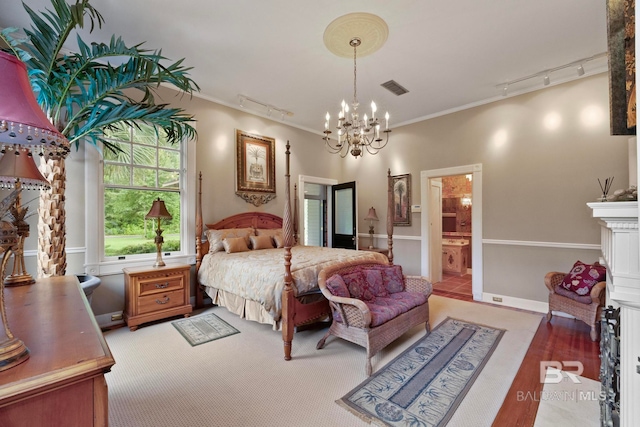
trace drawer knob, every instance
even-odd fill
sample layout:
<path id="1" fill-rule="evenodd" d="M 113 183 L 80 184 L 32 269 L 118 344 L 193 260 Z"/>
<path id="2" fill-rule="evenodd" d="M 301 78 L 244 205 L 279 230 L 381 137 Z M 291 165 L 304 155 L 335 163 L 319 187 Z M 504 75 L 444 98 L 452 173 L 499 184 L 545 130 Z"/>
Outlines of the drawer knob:
<path id="1" fill-rule="evenodd" d="M 162 284 L 157 284 L 154 286 L 158 289 L 163 289 L 168 287 L 170 283 L 166 282 Z"/>
<path id="2" fill-rule="evenodd" d="M 165 295 L 164 300 L 156 299 L 156 303 L 159 304 L 165 304 L 169 302 L 170 298 L 166 296 Z"/>

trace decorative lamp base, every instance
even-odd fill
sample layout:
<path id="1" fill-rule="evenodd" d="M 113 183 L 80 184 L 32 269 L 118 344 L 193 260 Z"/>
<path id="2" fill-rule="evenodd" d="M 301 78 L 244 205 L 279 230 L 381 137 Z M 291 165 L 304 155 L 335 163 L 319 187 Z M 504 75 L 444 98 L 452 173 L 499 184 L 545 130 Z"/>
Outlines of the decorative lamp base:
<path id="1" fill-rule="evenodd" d="M 12 339 L 7 339 L 0 344 L 0 372 L 11 368 L 25 361 L 29 358 L 29 350 L 22 341 L 16 338 L 10 338 Z"/>
<path id="2" fill-rule="evenodd" d="M 4 281 L 4 286 L 9 287 L 16 287 L 20 286 L 31 285 L 35 283 L 35 279 L 29 274 L 24 274 L 20 275 L 11 275 L 6 277 Z"/>

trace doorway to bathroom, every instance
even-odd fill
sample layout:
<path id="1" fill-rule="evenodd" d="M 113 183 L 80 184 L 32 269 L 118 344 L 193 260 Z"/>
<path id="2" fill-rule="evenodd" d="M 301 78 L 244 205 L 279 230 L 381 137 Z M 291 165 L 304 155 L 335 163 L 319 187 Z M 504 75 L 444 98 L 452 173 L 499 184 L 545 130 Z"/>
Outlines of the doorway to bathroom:
<path id="1" fill-rule="evenodd" d="M 469 165 L 421 172 L 421 201 L 422 205 L 421 224 L 422 235 L 421 240 L 422 255 L 421 264 L 421 272 L 432 280 L 435 290 L 467 296 L 472 296 L 474 300 L 482 300 L 482 199 L 482 164 Z"/>
<path id="2" fill-rule="evenodd" d="M 433 283 L 434 290 L 472 297 L 472 260 L 471 255 L 473 198 L 472 200 L 473 174 L 445 176 L 441 178 L 442 190 L 441 200 L 442 230 L 441 236 L 442 244 L 442 280 Z"/>

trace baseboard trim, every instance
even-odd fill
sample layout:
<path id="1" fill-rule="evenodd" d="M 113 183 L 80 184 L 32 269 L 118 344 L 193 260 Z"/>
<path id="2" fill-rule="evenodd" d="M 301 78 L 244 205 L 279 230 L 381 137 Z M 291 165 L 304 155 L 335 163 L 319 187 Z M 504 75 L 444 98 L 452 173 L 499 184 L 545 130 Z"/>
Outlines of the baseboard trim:
<path id="1" fill-rule="evenodd" d="M 111 328 L 118 326 L 124 325 L 123 314 L 123 310 L 114 312 L 97 315 L 95 317 L 99 327 L 102 329 L 106 329 Z M 112 320 L 113 316 L 119 317 L 119 320 Z"/>
<path id="2" fill-rule="evenodd" d="M 482 301 L 493 304 L 500 305 L 542 313 L 548 313 L 548 303 L 520 298 L 483 292 Z"/>

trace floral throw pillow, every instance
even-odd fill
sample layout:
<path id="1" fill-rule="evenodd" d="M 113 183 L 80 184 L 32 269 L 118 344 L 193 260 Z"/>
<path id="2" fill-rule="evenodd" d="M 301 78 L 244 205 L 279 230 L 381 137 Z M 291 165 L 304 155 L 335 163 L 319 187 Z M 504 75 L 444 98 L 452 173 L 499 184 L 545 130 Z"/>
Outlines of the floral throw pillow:
<path id="1" fill-rule="evenodd" d="M 593 286 L 599 282 L 604 281 L 606 277 L 606 268 L 599 264 L 586 264 L 580 261 L 577 261 L 569 273 L 564 278 L 561 284 L 562 287 L 566 289 L 574 292 L 579 295 L 586 295 L 590 293 Z"/>
<path id="2" fill-rule="evenodd" d="M 342 275 L 342 277 L 348 289 L 350 296 L 354 298 L 369 302 L 373 301 L 375 299 L 375 295 L 369 287 L 365 275 L 361 270 Z"/>
<path id="3" fill-rule="evenodd" d="M 349 298 L 350 296 L 347 286 L 339 274 L 335 274 L 325 281 L 326 285 L 331 294 L 335 296 Z"/>

